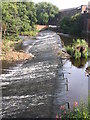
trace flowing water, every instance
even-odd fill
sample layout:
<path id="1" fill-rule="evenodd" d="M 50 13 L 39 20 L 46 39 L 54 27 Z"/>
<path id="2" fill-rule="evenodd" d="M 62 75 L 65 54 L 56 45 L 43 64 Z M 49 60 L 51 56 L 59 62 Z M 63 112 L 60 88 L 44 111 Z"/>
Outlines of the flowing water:
<path id="1" fill-rule="evenodd" d="M 78 68 L 74 66 L 73 66 L 71 62 L 66 60 L 62 60 L 57 56 L 57 52 L 62 48 L 61 41 L 60 37 L 54 32 L 47 30 L 39 33 L 39 34 L 35 39 L 27 38 L 22 37 L 23 41 L 23 49 L 28 53 L 32 53 L 35 57 L 31 59 L 33 60 L 27 60 L 23 62 L 18 64 L 14 67 L 12 67 L 8 69 L 6 69 L 7 73 L 6 75 L 6 72 L 0 75 L 0 77 L 2 80 L 2 102 L 3 100 L 2 109 L 2 117 L 5 118 L 55 118 L 56 115 L 59 111 L 60 105 L 65 104 L 68 108 L 72 104 L 74 100 L 80 101 L 80 98 L 83 97 L 85 102 L 88 96 L 88 78 L 86 77 L 84 72 L 86 67 L 87 67 L 87 63 L 86 63 L 84 68 Z"/>

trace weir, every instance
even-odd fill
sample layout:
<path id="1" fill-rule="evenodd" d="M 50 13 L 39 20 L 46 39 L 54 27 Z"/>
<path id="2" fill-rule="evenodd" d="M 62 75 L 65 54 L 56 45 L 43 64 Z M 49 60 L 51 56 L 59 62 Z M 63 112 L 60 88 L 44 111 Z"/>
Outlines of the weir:
<path id="1" fill-rule="evenodd" d="M 2 80 L 2 87 L 3 103 L 2 107 L 3 111 L 3 117 L 5 118 L 9 117 L 10 118 L 15 118 L 13 117 L 20 118 L 37 118 L 37 117 L 41 118 L 41 117 L 45 118 L 49 117 L 48 118 L 54 117 L 55 118 L 57 110 L 56 109 L 57 105 L 58 107 L 59 105 L 56 98 L 57 98 L 58 95 L 56 90 L 58 86 L 58 80 L 59 82 L 59 90 L 58 92 L 62 94 L 65 90 L 65 84 L 63 84 L 66 80 L 63 75 L 62 70 L 62 61 L 58 58 L 57 54 L 58 50 L 62 48 L 61 41 L 60 37 L 54 32 L 47 30 L 39 33 L 39 35 L 33 40 L 32 41 L 29 37 L 28 39 L 23 41 L 24 50 L 29 53 L 31 53 L 34 55 L 34 59 L 33 57 L 32 60 L 23 61 L 25 62 L 19 64 L 15 67 L 12 67 L 10 68 L 8 73 L 7 74 L 3 74 L 0 76 Z M 59 68 L 59 72 L 58 74 L 58 70 Z M 61 80 L 61 85 L 60 83 Z"/>

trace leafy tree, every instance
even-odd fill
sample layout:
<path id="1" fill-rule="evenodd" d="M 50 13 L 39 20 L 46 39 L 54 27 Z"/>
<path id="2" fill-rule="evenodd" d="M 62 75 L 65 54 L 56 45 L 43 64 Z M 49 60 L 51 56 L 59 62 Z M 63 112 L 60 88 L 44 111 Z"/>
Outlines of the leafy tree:
<path id="1" fill-rule="evenodd" d="M 60 26 L 62 30 L 62 32 L 67 33 L 69 33 L 69 30 L 71 26 L 71 23 L 70 18 L 66 17 L 64 17 L 61 22 L 60 25 Z"/>
<path id="2" fill-rule="evenodd" d="M 20 32 L 23 31 L 27 31 L 31 30 L 30 21 L 28 17 L 28 11 L 27 11 L 25 3 L 21 2 L 18 2 L 17 5 L 18 12 L 20 20 Z"/>
<path id="3" fill-rule="evenodd" d="M 2 15 L 3 27 L 3 31 L 4 35 L 14 33 L 18 33 L 19 31 L 19 33 L 32 30 L 34 29 L 36 21 L 37 21 L 36 16 L 36 11 L 35 4 L 32 2 L 2 2 Z"/>
<path id="4" fill-rule="evenodd" d="M 71 24 L 70 33 L 73 34 L 80 35 L 82 31 L 82 29 L 83 23 L 81 14 L 75 14 L 75 15 L 71 17 Z"/>
<path id="5" fill-rule="evenodd" d="M 47 24 L 54 18 L 57 13 L 58 15 L 59 9 L 58 8 L 50 3 L 45 2 L 41 2 L 37 4 L 36 3 L 36 7 L 37 19 L 38 20 L 37 23 L 40 24 Z"/>
<path id="6" fill-rule="evenodd" d="M 83 22 L 82 19 L 82 15 L 80 14 L 75 14 L 75 15 L 69 18 L 68 17 L 64 17 L 61 22 L 60 24 L 62 32 L 67 33 L 74 35 L 80 35 L 82 31 Z"/>
<path id="7" fill-rule="evenodd" d="M 17 33 L 19 28 L 19 21 L 18 12 L 17 8 L 16 3 L 12 2 L 2 2 L 2 18 L 3 28 L 3 32 L 4 34 L 8 33 L 6 34 L 11 33 Z"/>
<path id="8" fill-rule="evenodd" d="M 31 25 L 33 29 L 34 28 L 37 21 L 36 16 L 36 10 L 34 2 L 25 2 L 26 6 L 26 10 L 28 11 L 27 15 L 29 19 L 30 23 L 30 27 Z"/>
<path id="9" fill-rule="evenodd" d="M 48 14 L 46 13 L 42 14 L 44 13 L 41 12 L 38 17 L 38 22 L 41 24 L 47 24 L 49 19 Z M 42 18 L 44 19 L 41 19 Z"/>

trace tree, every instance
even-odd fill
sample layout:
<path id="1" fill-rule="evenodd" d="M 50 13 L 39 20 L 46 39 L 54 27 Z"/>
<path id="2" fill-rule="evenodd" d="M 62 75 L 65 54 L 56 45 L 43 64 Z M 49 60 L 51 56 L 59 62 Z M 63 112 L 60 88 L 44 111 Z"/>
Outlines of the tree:
<path id="1" fill-rule="evenodd" d="M 54 18 L 57 13 L 58 15 L 59 9 L 58 8 L 50 3 L 45 2 L 41 2 L 37 4 L 36 5 L 37 20 L 37 23 L 40 24 L 48 24 L 51 20 L 52 19 Z"/>
<path id="2" fill-rule="evenodd" d="M 83 23 L 82 19 L 82 15 L 80 14 L 74 14 L 76 15 L 69 17 L 71 18 L 67 17 L 64 17 L 61 22 L 60 25 L 62 32 L 67 33 L 74 35 L 80 35 L 82 32 Z"/>
<path id="3" fill-rule="evenodd" d="M 64 17 L 61 22 L 60 25 L 60 29 L 61 27 L 62 32 L 67 33 L 69 33 L 71 25 L 71 23 L 70 18 L 66 17 Z"/>
<path id="4" fill-rule="evenodd" d="M 25 2 L 26 8 L 27 12 L 28 11 L 27 15 L 29 19 L 30 23 L 30 26 L 32 26 L 32 30 L 34 28 L 37 21 L 36 16 L 36 10 L 34 2 Z"/>
<path id="5" fill-rule="evenodd" d="M 19 24 L 18 10 L 17 9 L 16 3 L 10 2 L 2 2 L 2 17 L 3 29 L 2 30 L 4 34 L 8 33 L 6 34 L 11 33 L 17 33 L 19 28 L 18 26 Z"/>
<path id="6" fill-rule="evenodd" d="M 78 13 L 79 14 L 75 14 L 75 15 L 71 17 L 71 26 L 70 33 L 73 34 L 80 35 L 82 31 L 83 23 L 82 15 Z"/>
<path id="7" fill-rule="evenodd" d="M 2 2 L 2 19 L 3 23 L 2 27 L 3 25 L 3 30 L 2 30 L 4 35 L 14 33 L 29 31 L 34 29 L 36 21 L 37 21 L 36 17 L 36 13 L 35 4 L 32 2 Z"/>
<path id="8" fill-rule="evenodd" d="M 19 31 L 21 32 L 21 31 L 25 32 L 23 31 L 30 31 L 31 30 L 30 21 L 28 17 L 28 12 L 26 8 L 26 4 L 23 2 L 18 2 L 17 5 L 18 12 L 20 20 L 20 27 Z"/>

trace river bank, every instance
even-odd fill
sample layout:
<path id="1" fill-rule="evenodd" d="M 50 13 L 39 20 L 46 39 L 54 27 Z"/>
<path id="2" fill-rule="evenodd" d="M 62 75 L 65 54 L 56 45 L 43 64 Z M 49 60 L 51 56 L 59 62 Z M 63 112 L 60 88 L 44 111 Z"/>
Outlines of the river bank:
<path id="1" fill-rule="evenodd" d="M 11 64 L 22 61 L 29 59 L 30 59 L 34 56 L 30 53 L 25 53 L 22 49 L 22 40 L 20 40 L 20 39 L 16 41 L 12 40 L 9 40 L 5 39 L 4 41 L 3 39 L 1 44 L 2 48 L 1 46 L 2 54 L 0 58 L 0 60 L 2 63 L 2 67 L 6 68 L 7 67 L 11 65 L 9 64 Z"/>

